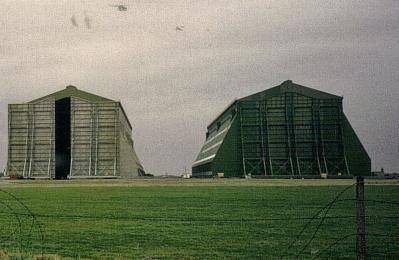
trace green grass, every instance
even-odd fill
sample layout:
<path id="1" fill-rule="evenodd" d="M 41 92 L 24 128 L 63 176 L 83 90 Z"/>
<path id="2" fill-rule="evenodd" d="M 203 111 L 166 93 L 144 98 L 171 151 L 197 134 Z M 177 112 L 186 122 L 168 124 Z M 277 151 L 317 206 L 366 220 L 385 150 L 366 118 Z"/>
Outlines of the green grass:
<path id="1" fill-rule="evenodd" d="M 288 250 L 290 244 L 312 216 L 329 202 L 341 191 L 349 185 L 353 184 L 353 180 L 205 180 L 155 179 L 123 181 L 117 180 L 83 181 L 4 181 L 0 183 L 0 248 L 12 254 L 33 255 L 43 253 L 63 257 L 82 258 L 197 259 L 218 259 L 222 258 L 243 259 L 276 258 L 293 259 L 304 247 L 316 230 L 324 211 L 313 221 L 294 245 Z M 353 186 L 340 197 L 345 201 L 340 201 L 331 207 L 313 240 L 298 258 L 354 258 L 355 242 L 355 190 Z M 399 204 L 394 204 L 366 201 L 367 227 L 367 249 L 371 258 L 399 258 Z M 372 181 L 366 185 L 366 200 L 399 201 L 399 183 L 395 181 Z M 28 210 L 35 214 L 36 220 L 34 224 Z M 337 240 L 345 235 L 349 236 L 333 245 Z M 3 192 L 12 193 L 18 200 Z M 322 251 L 332 245 L 330 249 Z"/>

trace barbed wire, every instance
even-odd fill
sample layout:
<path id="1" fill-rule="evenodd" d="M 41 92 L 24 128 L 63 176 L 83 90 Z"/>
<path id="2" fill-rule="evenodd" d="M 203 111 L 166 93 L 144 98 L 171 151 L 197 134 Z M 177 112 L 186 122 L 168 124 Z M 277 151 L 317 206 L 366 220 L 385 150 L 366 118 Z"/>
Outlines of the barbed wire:
<path id="1" fill-rule="evenodd" d="M 331 208 L 338 203 L 346 201 L 355 201 L 358 199 L 352 198 L 340 199 L 338 198 L 357 183 L 353 183 L 345 188 L 334 197 L 335 198 L 325 205 L 315 213 L 303 227 L 292 242 L 289 245 L 287 249 L 288 254 L 293 246 L 295 245 L 300 238 L 309 227 L 313 220 L 317 220 L 320 219 L 320 221 L 317 225 L 315 230 L 307 242 L 298 252 L 295 256 L 296 259 L 298 259 L 313 241 L 326 219 L 334 219 L 334 217 L 328 217 L 327 215 Z M 395 205 L 399 205 L 399 201 L 378 200 L 370 199 L 359 200 L 365 202 Z M 367 218 L 393 219 L 399 219 L 399 216 L 390 216 L 382 215 L 374 216 L 366 215 Z M 345 239 L 349 236 L 354 235 L 352 234 L 347 235 L 336 240 L 339 241 Z M 329 248 L 334 246 L 336 242 L 334 241 Z M 324 212 L 323 216 L 320 218 L 319 216 Z M 283 258 L 283 255 L 280 255 L 280 258 Z M 353 216 L 354 219 L 357 216 Z M 368 234 L 371 236 L 374 234 Z"/>
<path id="2" fill-rule="evenodd" d="M 321 217 L 314 218 L 312 217 L 304 217 L 282 218 L 272 218 L 240 219 L 188 219 L 165 217 L 144 217 L 132 216 L 128 217 L 122 216 L 101 216 L 81 215 L 59 214 L 36 214 L 35 217 L 46 218 L 57 218 L 88 219 L 93 219 L 100 220 L 104 219 L 113 220 L 120 220 L 151 221 L 155 221 L 157 220 L 167 222 L 209 222 L 224 223 L 246 222 L 281 221 L 288 221 L 317 219 L 321 219 Z M 354 218 L 357 216 L 351 215 L 344 215 L 342 216 L 325 217 L 328 219 L 341 219 Z M 30 214 L 21 212 L 17 212 L 14 214 L 25 216 L 30 216 Z M 0 215 L 10 215 L 10 213 L 4 211 L 0 211 Z"/>
<path id="3" fill-rule="evenodd" d="M 373 233 L 367 233 L 363 234 L 351 233 L 352 234 L 347 234 L 340 237 L 336 239 L 327 247 L 316 254 L 312 259 L 316 259 L 322 255 L 330 250 L 340 242 L 341 242 L 351 237 L 354 237 L 358 235 L 364 235 L 370 237 L 370 236 L 383 237 L 389 237 L 391 238 L 395 236 L 385 234 Z M 378 252 L 381 253 L 385 254 L 389 253 L 392 253 L 392 251 L 388 251 L 390 252 Z M 376 253 L 375 251 L 372 253 Z M 399 236 L 399 235 L 397 236 L 398 238 Z M 369 254 L 368 252 L 367 254 Z"/>
<path id="4" fill-rule="evenodd" d="M 7 195 L 19 204 L 28 212 L 28 216 L 32 217 L 32 222 L 30 226 L 28 236 L 27 234 L 26 238 L 29 244 L 31 236 L 35 223 L 37 224 L 39 231 L 40 235 L 41 253 L 41 254 L 43 258 L 44 250 L 44 234 L 42 229 L 41 224 L 37 219 L 36 216 L 32 210 L 19 198 L 13 194 L 2 189 L 0 189 L 0 192 Z M 23 250 L 23 243 L 22 226 L 22 222 L 19 217 L 19 213 L 14 211 L 11 207 L 2 202 L 2 205 L 4 205 L 8 208 L 11 209 L 18 220 L 18 224 L 20 232 L 20 252 L 24 251 Z"/>
<path id="5" fill-rule="evenodd" d="M 314 238 L 315 235 L 327 216 L 326 216 L 330 208 L 336 203 L 337 203 L 341 195 L 351 188 L 353 188 L 356 183 L 353 183 L 342 190 L 328 203 L 314 214 L 303 227 L 296 237 L 289 245 L 287 249 L 288 253 L 309 226 L 312 221 L 316 219 L 316 217 L 320 215 L 325 209 L 327 211 L 326 212 L 322 218 L 321 217 L 322 220 L 317 227 L 315 232 L 311 239 L 309 241 L 301 251 L 297 254 L 296 259 L 300 255 L 311 242 Z M 282 254 L 280 258 L 284 257 L 282 256 Z"/>
<path id="6" fill-rule="evenodd" d="M 0 204 L 6 207 L 14 217 L 16 220 L 17 218 L 18 226 L 11 232 L 10 232 L 9 236 L 4 240 L 6 240 L 10 239 L 13 235 L 14 237 L 16 233 L 16 229 L 20 230 L 19 231 L 19 239 L 20 237 L 19 246 L 19 250 L 22 250 L 22 223 L 19 214 L 13 210 L 13 208 L 9 206 L 9 205 L 2 201 L 0 201 Z"/>
<path id="7" fill-rule="evenodd" d="M 326 219 L 327 219 L 327 215 L 331 208 L 335 203 L 335 200 L 333 203 L 329 204 L 327 208 L 324 212 L 324 214 L 317 226 L 314 232 L 311 237 L 308 241 L 302 248 L 298 253 L 296 256 L 296 258 L 300 258 L 299 257 L 312 242 L 315 239 L 316 235 Z M 343 194 L 343 192 L 339 194 L 338 197 L 342 194 Z"/>
<path id="8" fill-rule="evenodd" d="M 300 239 L 309 228 L 313 221 L 318 221 L 315 229 L 302 247 L 294 254 L 297 260 L 313 242 L 322 227 L 327 220 L 334 220 L 338 221 L 345 220 L 345 224 L 351 219 L 356 220 L 356 215 L 344 215 L 340 214 L 334 215 L 328 215 L 332 208 L 337 209 L 340 203 L 357 200 L 353 198 L 340 198 L 345 192 L 352 188 L 355 184 L 351 184 L 342 190 L 330 201 L 317 210 L 313 215 L 301 217 L 276 217 L 252 218 L 224 219 L 198 217 L 200 218 L 164 217 L 136 216 L 100 215 L 62 214 L 43 214 L 35 213 L 17 196 L 10 192 L 0 189 L 0 192 L 7 196 L 12 200 L 0 200 L 0 205 L 6 210 L 0 211 L 0 215 L 13 217 L 17 225 L 12 225 L 10 232 L 5 238 L 1 238 L 1 241 L 9 240 L 12 236 L 16 238 L 20 252 L 28 250 L 28 244 L 34 230 L 37 226 L 40 237 L 41 256 L 44 252 L 44 231 L 39 219 L 48 218 L 80 219 L 93 220 L 112 220 L 135 221 L 151 221 L 174 222 L 213 223 L 234 223 L 251 222 L 255 223 L 268 222 L 289 222 L 306 221 L 306 222 L 290 244 L 285 252 L 292 256 L 290 252 Z M 359 234 L 349 233 L 335 239 L 315 255 L 311 259 L 315 259 L 329 251 L 336 246 L 339 242 L 350 238 Z M 399 205 L 399 201 L 389 200 L 385 200 L 365 199 L 364 202 L 368 202 L 367 205 Z M 389 215 L 385 214 L 377 215 L 369 215 L 364 216 L 369 219 L 390 220 L 394 220 L 399 219 L 399 215 Z M 390 256 L 398 253 L 395 247 L 390 249 L 387 244 L 387 250 L 383 252 L 374 250 L 366 253 L 369 254 Z M 369 237 L 377 237 L 394 239 L 398 236 L 394 234 L 373 233 L 371 232 L 364 234 Z M 24 233 L 23 217 L 30 217 L 30 224 L 27 233 Z M 15 201 L 19 205 L 20 209 L 11 206 L 9 201 Z M 284 256 L 282 251 L 280 258 Z M 26 243 L 23 241 L 26 237 Z"/>
<path id="9" fill-rule="evenodd" d="M 326 248 L 318 253 L 313 257 L 312 258 L 312 259 L 316 259 L 320 256 L 324 254 L 324 253 L 328 251 L 335 246 L 340 242 L 347 239 L 352 236 L 356 236 L 358 234 L 347 234 L 343 236 L 341 236 L 341 237 L 337 239 Z"/>

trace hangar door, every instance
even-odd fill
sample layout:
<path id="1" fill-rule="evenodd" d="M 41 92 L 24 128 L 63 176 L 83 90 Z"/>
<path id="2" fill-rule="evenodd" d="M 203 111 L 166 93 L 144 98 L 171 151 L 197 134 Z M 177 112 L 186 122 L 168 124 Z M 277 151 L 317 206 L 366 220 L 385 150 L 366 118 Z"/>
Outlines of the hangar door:
<path id="1" fill-rule="evenodd" d="M 54 106 L 54 99 L 50 98 L 37 103 L 17 104 L 10 104 L 8 111 L 8 137 L 9 143 L 8 148 L 7 175 L 18 175 L 26 177 L 48 177 L 53 178 L 55 173 L 54 170 L 55 158 L 54 154 L 55 142 L 54 115 L 55 111 Z"/>

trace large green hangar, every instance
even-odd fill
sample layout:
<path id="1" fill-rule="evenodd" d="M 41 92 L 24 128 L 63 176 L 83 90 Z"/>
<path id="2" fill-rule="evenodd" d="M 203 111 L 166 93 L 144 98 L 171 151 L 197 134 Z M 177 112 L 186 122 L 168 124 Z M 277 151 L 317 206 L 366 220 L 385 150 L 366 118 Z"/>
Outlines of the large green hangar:
<path id="1" fill-rule="evenodd" d="M 368 155 L 343 112 L 342 97 L 323 92 L 296 84 L 291 81 L 285 81 L 280 85 L 252 95 L 236 100 L 221 113 L 207 128 L 206 139 L 201 150 L 192 166 L 192 173 L 194 177 L 211 176 L 221 173 L 226 177 L 249 175 L 283 176 L 288 175 L 304 176 L 325 174 L 332 175 L 371 175 L 371 163 Z"/>
<path id="2" fill-rule="evenodd" d="M 54 179 L 100 177 L 129 177 L 141 175 L 144 171 L 135 151 L 131 133 L 132 127 L 120 103 L 112 100 L 79 90 L 72 85 L 63 90 L 24 104 L 10 104 L 8 110 L 8 132 L 9 136 L 8 157 L 6 176 L 21 176 L 29 178 L 50 178 Z"/>

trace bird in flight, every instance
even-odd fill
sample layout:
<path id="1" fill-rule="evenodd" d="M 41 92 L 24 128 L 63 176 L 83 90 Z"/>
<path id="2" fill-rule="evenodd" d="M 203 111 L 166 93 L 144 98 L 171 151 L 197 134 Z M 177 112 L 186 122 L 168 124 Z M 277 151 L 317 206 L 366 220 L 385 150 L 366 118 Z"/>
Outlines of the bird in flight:
<path id="1" fill-rule="evenodd" d="M 184 27 L 185 26 L 176 26 L 175 30 L 178 31 L 183 31 Z"/>
<path id="2" fill-rule="evenodd" d="M 118 11 L 127 11 L 127 6 L 122 4 L 119 4 L 115 5 L 108 5 L 112 7 L 117 7 Z"/>
<path id="3" fill-rule="evenodd" d="M 85 18 L 84 16 L 84 21 L 87 28 L 87 29 L 91 29 L 91 21 L 89 17 L 86 12 L 85 10 L 84 14 Z"/>
<path id="4" fill-rule="evenodd" d="M 70 20 L 73 26 L 78 27 L 78 24 L 74 15 L 70 18 Z"/>

